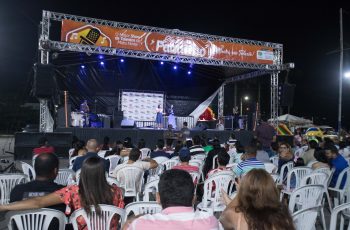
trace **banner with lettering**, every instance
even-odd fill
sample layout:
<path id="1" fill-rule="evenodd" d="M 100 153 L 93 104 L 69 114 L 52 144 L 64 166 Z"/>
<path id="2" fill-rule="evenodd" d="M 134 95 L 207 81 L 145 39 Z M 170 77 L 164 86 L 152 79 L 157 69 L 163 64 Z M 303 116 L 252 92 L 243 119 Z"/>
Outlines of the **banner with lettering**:
<path id="1" fill-rule="evenodd" d="M 68 20 L 62 20 L 61 41 L 72 43 L 78 43 L 82 44 L 111 47 L 121 49 L 133 50 L 174 55 L 189 56 L 189 57 L 204 58 L 229 61 L 262 64 L 273 64 L 275 59 L 272 47 L 252 45 L 212 40 L 201 39 L 188 36 L 181 36 L 152 32 L 147 32 L 131 29 L 118 28 L 106 26 L 90 24 Z"/>

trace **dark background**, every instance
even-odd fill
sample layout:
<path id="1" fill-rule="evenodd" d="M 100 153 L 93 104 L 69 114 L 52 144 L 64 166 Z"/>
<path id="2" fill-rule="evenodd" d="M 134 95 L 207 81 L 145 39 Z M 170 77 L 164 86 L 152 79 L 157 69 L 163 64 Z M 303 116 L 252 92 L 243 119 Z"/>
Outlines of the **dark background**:
<path id="1" fill-rule="evenodd" d="M 39 117 L 38 112 L 19 106 L 25 102 L 36 102 L 34 98 L 29 97 L 33 75 L 32 66 L 38 59 L 37 54 L 38 28 L 42 9 L 65 13 L 110 20 L 210 34 L 280 43 L 284 44 L 284 63 L 295 62 L 295 69 L 289 73 L 289 82 L 296 84 L 294 103 L 290 113 L 314 119 L 319 124 L 336 125 L 338 109 L 339 71 L 339 53 L 331 51 L 339 50 L 339 5 L 334 1 L 318 2 L 309 6 L 293 2 L 256 4 L 252 2 L 246 5 L 230 1 L 216 1 L 210 4 L 204 3 L 153 1 L 100 1 L 95 3 L 84 1 L 1 1 L 0 14 L 0 130 L 11 132 L 18 129 L 28 123 L 38 122 Z M 194 73 L 189 79 L 186 74 L 188 66 L 183 64 L 177 73 L 172 72 L 170 62 L 164 66 L 170 71 L 163 74 L 157 63 L 147 61 L 137 64 L 141 70 L 148 69 L 150 74 L 138 74 L 131 71 L 126 72 L 116 66 L 120 64 L 117 59 L 107 63 L 103 75 L 99 69 L 94 77 L 110 75 L 133 79 L 129 76 L 140 76 L 139 82 L 151 82 L 149 78 L 158 82 L 152 85 L 163 86 L 156 90 L 167 91 L 174 95 L 192 96 L 194 88 L 198 93 L 195 98 L 199 100 L 208 96 L 217 88 L 223 77 L 220 72 L 216 73 L 213 69 L 194 66 Z M 257 101 L 257 82 L 261 83 L 263 113 L 269 113 L 269 76 L 238 83 L 239 96 L 247 94 L 251 96 L 251 101 Z M 91 75 L 77 74 L 82 60 L 87 60 L 78 54 L 66 53 L 58 56 L 57 62 L 64 61 L 59 69 L 64 75 L 71 78 L 75 76 L 86 77 Z M 350 83 L 348 79 L 343 81 L 343 124 L 349 126 Z M 344 13 L 344 47 L 350 49 L 350 13 Z M 232 86 L 227 86 L 225 93 L 225 114 L 230 113 L 232 106 Z M 349 49 L 344 54 L 344 70 L 350 70 Z M 139 60 L 129 59 L 122 68 L 127 68 Z M 93 63 L 88 66 L 88 72 L 99 67 Z M 98 94 L 83 95 L 94 101 Z M 178 90 L 177 81 L 183 84 L 183 91 Z M 108 84 L 110 91 L 116 91 L 115 85 Z M 345 10 L 350 11 L 350 7 L 343 6 Z M 286 73 L 281 73 L 282 82 Z M 76 101 L 81 100 L 77 96 Z"/>

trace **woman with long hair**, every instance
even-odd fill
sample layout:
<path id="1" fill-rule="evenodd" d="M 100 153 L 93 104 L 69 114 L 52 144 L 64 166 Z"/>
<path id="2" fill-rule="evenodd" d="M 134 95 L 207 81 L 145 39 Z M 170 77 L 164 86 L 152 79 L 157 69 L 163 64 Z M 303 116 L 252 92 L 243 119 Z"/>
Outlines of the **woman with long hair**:
<path id="1" fill-rule="evenodd" d="M 263 230 L 294 230 L 295 228 L 290 214 L 287 207 L 282 204 L 279 200 L 279 193 L 271 176 L 264 169 L 253 169 L 246 174 L 237 185 L 238 187 L 238 192 L 236 196 L 233 200 L 230 200 L 224 192 L 224 200 L 227 205 L 226 209 L 223 212 L 220 217 L 220 221 L 224 229 L 254 230 L 258 229 Z"/>
<path id="2" fill-rule="evenodd" d="M 85 147 L 85 142 L 81 140 L 79 140 L 75 143 L 74 148 L 74 150 L 71 156 L 71 157 L 78 156 L 84 156 L 87 152 L 87 151 Z"/>
<path id="3" fill-rule="evenodd" d="M 66 210 L 66 214 L 69 215 L 75 210 L 82 208 L 86 211 L 87 214 L 91 213 L 90 206 L 94 206 L 98 216 L 102 213 L 99 204 L 105 204 L 114 205 L 120 208 L 124 208 L 124 203 L 121 189 L 114 185 L 112 186 L 107 183 L 103 159 L 96 157 L 92 157 L 85 160 L 81 169 L 79 185 L 70 185 L 55 192 L 47 195 L 5 205 L 0 206 L 0 211 L 12 211 L 17 210 L 38 209 L 63 203 L 67 205 Z M 78 220 L 79 229 L 87 229 L 85 221 L 81 216 Z M 113 218 L 112 223 L 113 229 L 117 229 L 118 218 Z"/>

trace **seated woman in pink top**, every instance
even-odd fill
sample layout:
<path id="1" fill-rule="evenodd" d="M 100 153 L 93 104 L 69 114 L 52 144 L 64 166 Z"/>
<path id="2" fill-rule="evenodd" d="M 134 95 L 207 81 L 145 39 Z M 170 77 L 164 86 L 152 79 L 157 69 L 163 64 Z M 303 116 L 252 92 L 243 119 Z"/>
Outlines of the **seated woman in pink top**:
<path id="1" fill-rule="evenodd" d="M 121 189 L 114 185 L 110 186 L 107 182 L 105 175 L 104 163 L 103 159 L 96 157 L 92 157 L 85 160 L 81 169 L 79 185 L 74 185 L 68 186 L 48 195 L 34 198 L 18 202 L 11 203 L 7 205 L 0 206 L 0 211 L 36 209 L 42 208 L 63 203 L 67 205 L 66 212 L 67 216 L 75 210 L 82 208 L 89 214 L 91 205 L 94 206 L 98 214 L 102 214 L 98 204 L 110 204 L 120 208 L 124 208 L 124 203 Z M 86 222 L 81 216 L 78 220 L 79 229 L 87 229 Z M 117 224 L 120 217 L 115 217 L 112 221 L 112 229 L 117 229 Z"/>
<path id="2" fill-rule="evenodd" d="M 237 185 L 238 187 L 238 192 L 235 198 L 231 201 L 227 196 L 227 195 L 223 190 L 224 201 L 227 205 L 226 209 L 222 213 L 219 220 L 224 228 L 225 229 L 235 229 L 246 230 L 250 229 L 273 230 L 294 230 L 295 228 L 291 216 L 287 207 L 279 201 L 279 194 L 275 184 L 271 176 L 263 169 L 253 169 L 247 173 Z"/>

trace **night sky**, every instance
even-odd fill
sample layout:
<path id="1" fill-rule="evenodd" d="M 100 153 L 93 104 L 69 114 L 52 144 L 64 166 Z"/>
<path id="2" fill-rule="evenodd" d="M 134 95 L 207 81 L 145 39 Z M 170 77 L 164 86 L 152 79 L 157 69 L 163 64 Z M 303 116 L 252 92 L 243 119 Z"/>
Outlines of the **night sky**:
<path id="1" fill-rule="evenodd" d="M 339 6 L 329 3 L 321 3 L 308 7 L 304 5 L 297 5 L 290 1 L 271 5 L 256 5 L 252 3 L 248 5 L 242 5 L 232 1 L 194 4 L 189 1 L 143 1 L 139 3 L 132 1 L 99 1 L 91 4 L 86 1 L 25 1 L 0 1 L 0 94 L 24 98 L 28 87 L 28 80 L 33 63 L 37 61 L 37 33 L 42 9 L 77 15 L 124 22 L 224 36 L 282 43 L 284 47 L 284 63 L 295 62 L 295 69 L 290 72 L 289 77 L 290 82 L 296 84 L 294 105 L 291 109 L 291 114 L 317 119 L 334 126 L 337 120 L 338 108 L 339 73 L 339 42 Z M 343 14 L 344 34 L 344 48 L 349 48 L 344 54 L 344 70 L 350 70 L 350 7 L 343 7 L 347 12 Z M 343 122 L 350 128 L 350 120 L 348 115 L 350 111 L 350 80 L 343 80 Z M 2 98 L 0 103 L 6 103 Z"/>

